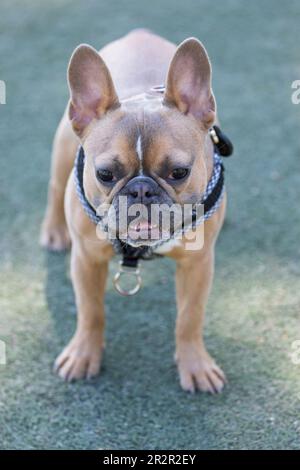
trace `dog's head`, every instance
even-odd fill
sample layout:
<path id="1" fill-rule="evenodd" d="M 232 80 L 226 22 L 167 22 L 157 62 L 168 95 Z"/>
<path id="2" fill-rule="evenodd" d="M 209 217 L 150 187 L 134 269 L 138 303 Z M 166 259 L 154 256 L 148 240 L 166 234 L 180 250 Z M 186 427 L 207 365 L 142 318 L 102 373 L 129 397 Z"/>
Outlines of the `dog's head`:
<path id="1" fill-rule="evenodd" d="M 115 219 L 110 215 L 114 212 L 117 218 L 117 236 L 133 246 L 155 244 L 158 238 L 170 238 L 161 224 L 153 221 L 152 207 L 163 207 L 165 212 L 174 207 L 182 207 L 186 204 L 192 204 L 200 200 L 207 183 L 206 145 L 212 145 L 207 137 L 208 131 L 215 119 L 215 102 L 211 87 L 211 66 L 206 52 L 203 46 L 197 39 L 192 38 L 185 41 L 178 47 L 170 64 L 166 80 L 166 87 L 163 95 L 157 93 L 141 98 L 119 101 L 109 70 L 96 50 L 86 45 L 79 46 L 74 52 L 70 61 L 68 73 L 70 92 L 69 116 L 74 130 L 81 140 L 86 156 L 84 175 L 84 188 L 89 201 L 95 208 L 110 207 L 107 218 L 109 229 Z M 126 224 L 120 221 L 121 208 L 120 201 L 126 202 Z M 133 208 L 141 207 L 141 212 L 129 211 Z M 173 223 L 172 232 L 176 228 Z"/>

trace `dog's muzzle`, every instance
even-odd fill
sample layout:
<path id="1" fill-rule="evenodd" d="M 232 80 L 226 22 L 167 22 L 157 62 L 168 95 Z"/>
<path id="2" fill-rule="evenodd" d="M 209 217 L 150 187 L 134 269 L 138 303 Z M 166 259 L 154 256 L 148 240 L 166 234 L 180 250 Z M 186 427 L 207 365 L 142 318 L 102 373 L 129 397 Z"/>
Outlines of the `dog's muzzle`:
<path id="1" fill-rule="evenodd" d="M 173 203 L 172 199 L 162 187 L 152 178 L 145 176 L 137 176 L 128 181 L 127 183 L 115 196 L 112 203 L 116 227 L 113 228 L 117 233 L 119 238 L 127 242 L 133 246 L 139 246 L 142 244 L 151 245 L 155 245 L 162 236 L 163 229 L 159 215 L 160 208 L 164 207 L 166 211 Z M 109 226 L 114 221 L 109 217 Z"/>

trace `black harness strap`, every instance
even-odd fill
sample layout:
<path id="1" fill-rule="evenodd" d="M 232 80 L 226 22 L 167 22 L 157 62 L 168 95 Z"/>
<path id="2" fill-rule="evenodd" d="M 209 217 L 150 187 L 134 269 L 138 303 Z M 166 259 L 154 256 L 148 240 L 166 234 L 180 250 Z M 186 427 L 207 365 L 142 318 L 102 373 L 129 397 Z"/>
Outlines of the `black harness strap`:
<path id="1" fill-rule="evenodd" d="M 206 199 L 204 202 L 204 214 L 205 214 L 215 205 L 219 198 L 222 192 L 224 184 L 224 167 L 222 163 L 221 165 L 221 169 L 219 178 L 214 188 L 214 189 Z"/>
<path id="2" fill-rule="evenodd" d="M 123 254 L 122 262 L 122 266 L 124 266 L 134 268 L 137 266 L 139 259 L 145 259 L 143 260 L 151 259 L 155 256 L 161 256 L 157 254 L 151 253 L 150 257 L 149 254 L 148 246 L 134 247 L 131 246 L 125 243 L 122 247 L 122 256 Z"/>

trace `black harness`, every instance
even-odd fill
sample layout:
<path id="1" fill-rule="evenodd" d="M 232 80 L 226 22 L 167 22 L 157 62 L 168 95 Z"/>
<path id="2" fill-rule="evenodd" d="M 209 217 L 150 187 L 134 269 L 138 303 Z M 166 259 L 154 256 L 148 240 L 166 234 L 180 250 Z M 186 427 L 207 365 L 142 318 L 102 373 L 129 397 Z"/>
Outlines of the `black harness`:
<path id="1" fill-rule="evenodd" d="M 149 246 L 144 246 L 134 247 L 118 239 L 111 241 L 117 254 L 121 254 L 122 258 L 121 266 L 131 268 L 136 268 L 140 259 L 148 260 L 161 255 L 154 253 L 153 248 Z M 85 157 L 83 146 L 79 147 L 75 165 L 75 182 L 78 196 L 85 211 L 88 216 L 96 225 L 102 222 L 102 217 L 97 213 L 95 209 L 90 203 L 86 197 L 83 185 L 83 176 Z M 233 145 L 229 138 L 223 133 L 219 127 L 215 125 L 210 130 L 210 136 L 214 145 L 214 149 L 216 154 L 223 157 L 229 157 L 233 152 Z M 211 211 L 222 194 L 224 185 L 224 167 L 221 162 L 218 179 L 215 182 L 212 190 L 202 203 L 204 206 L 204 217 Z M 197 214 L 195 209 L 192 214 L 192 222 L 196 220 Z"/>

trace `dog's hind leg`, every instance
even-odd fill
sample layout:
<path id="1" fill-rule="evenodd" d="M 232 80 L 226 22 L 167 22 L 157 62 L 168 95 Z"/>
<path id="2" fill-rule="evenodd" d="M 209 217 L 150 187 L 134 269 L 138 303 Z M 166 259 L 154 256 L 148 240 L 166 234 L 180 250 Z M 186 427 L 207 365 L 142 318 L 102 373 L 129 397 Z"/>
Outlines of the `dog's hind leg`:
<path id="1" fill-rule="evenodd" d="M 51 169 L 51 173 L 48 191 L 48 203 L 44 219 L 41 230 L 40 243 L 43 247 L 53 251 L 60 251 L 69 248 L 70 244 L 70 239 L 66 223 L 64 209 L 64 198 L 65 190 L 68 178 L 73 166 L 77 148 L 79 143 L 77 138 L 72 129 L 66 113 L 60 123 L 56 132 L 53 144 Z"/>

